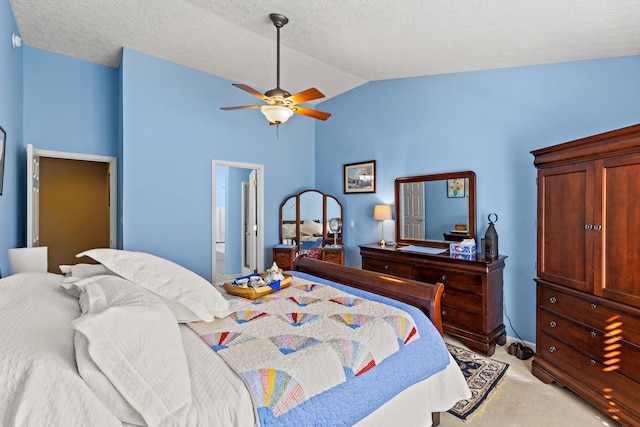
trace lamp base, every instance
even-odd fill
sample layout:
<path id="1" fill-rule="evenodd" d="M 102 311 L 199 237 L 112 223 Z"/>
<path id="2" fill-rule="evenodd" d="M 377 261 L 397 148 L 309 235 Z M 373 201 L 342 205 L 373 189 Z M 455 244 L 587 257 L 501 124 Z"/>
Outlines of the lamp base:
<path id="1" fill-rule="evenodd" d="M 378 243 L 379 246 L 384 248 L 385 247 L 386 247 L 387 242 L 383 239 L 381 239 Z"/>

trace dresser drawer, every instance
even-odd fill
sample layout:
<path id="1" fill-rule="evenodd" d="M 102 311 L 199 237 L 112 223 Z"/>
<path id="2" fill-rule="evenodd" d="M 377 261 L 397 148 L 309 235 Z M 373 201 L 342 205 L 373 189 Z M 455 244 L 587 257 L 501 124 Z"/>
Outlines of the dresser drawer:
<path id="1" fill-rule="evenodd" d="M 446 304 L 443 301 L 442 308 L 442 319 L 445 326 L 449 325 L 458 327 L 465 330 L 482 333 L 483 329 L 483 318 L 481 314 L 472 313 L 462 310 L 457 307 Z"/>
<path id="2" fill-rule="evenodd" d="M 607 407 L 613 407 L 621 404 L 630 408 L 637 408 L 637 402 L 640 402 L 640 384 L 615 370 L 611 370 L 596 360 L 584 355 L 545 333 L 539 333 L 540 341 L 537 346 L 539 356 L 572 375 L 576 380 L 601 393 L 601 402 L 605 402 Z"/>
<path id="3" fill-rule="evenodd" d="M 462 292 L 455 289 L 447 288 L 446 285 L 442 297 L 442 303 L 454 309 L 460 309 L 474 313 L 482 314 L 482 296 L 477 294 Z"/>
<path id="4" fill-rule="evenodd" d="M 343 252 L 342 250 L 330 249 L 324 249 L 322 254 L 323 260 L 324 261 L 333 263 L 341 265 L 343 264 Z"/>
<path id="5" fill-rule="evenodd" d="M 553 287 L 539 284 L 539 305 L 594 328 L 619 336 L 632 343 L 640 345 L 640 309 L 637 317 L 621 311 L 618 307 L 614 308 L 612 304 L 601 298 L 582 294 L 563 291 Z"/>
<path id="6" fill-rule="evenodd" d="M 272 251 L 272 256 L 273 260 L 277 265 L 280 269 L 289 270 L 293 269 L 293 265 L 294 255 L 295 254 L 294 249 L 286 248 L 274 248 Z"/>
<path id="7" fill-rule="evenodd" d="M 412 274 L 413 270 L 412 266 L 408 264 L 398 263 L 378 259 L 374 259 L 363 257 L 362 260 L 362 268 L 368 270 L 408 278 L 413 278 Z"/>
<path id="8" fill-rule="evenodd" d="M 482 277 L 478 275 L 459 273 L 460 272 L 442 270 L 438 269 L 422 268 L 415 268 L 414 276 L 415 280 L 422 281 L 429 283 L 435 283 L 440 282 L 445 285 L 445 289 L 449 288 L 467 292 L 474 292 L 480 294 L 482 293 Z"/>
<path id="9" fill-rule="evenodd" d="M 613 370 L 617 370 L 635 380 L 640 382 L 640 348 L 616 337 L 608 336 L 603 331 L 574 322 L 556 313 L 542 308 L 538 313 L 540 320 L 540 327 L 542 332 L 587 355 Z"/>

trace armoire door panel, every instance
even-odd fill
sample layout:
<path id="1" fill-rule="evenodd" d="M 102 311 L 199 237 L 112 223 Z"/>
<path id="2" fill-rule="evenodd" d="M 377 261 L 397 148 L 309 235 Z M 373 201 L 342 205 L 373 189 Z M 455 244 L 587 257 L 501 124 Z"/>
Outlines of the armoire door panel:
<path id="1" fill-rule="evenodd" d="M 593 271 L 585 267 L 592 264 L 592 229 L 593 183 L 593 163 L 580 163 L 575 165 L 563 166 L 540 170 L 538 176 L 539 195 L 538 206 L 540 220 L 538 224 L 539 231 L 538 252 L 538 277 L 577 289 L 588 291 L 593 289 Z"/>
<path id="2" fill-rule="evenodd" d="M 638 196 L 640 188 L 640 154 L 603 160 L 602 198 L 604 202 L 602 212 L 603 223 L 601 228 L 603 251 L 603 257 L 602 275 L 595 290 L 596 294 L 604 296 L 610 299 L 640 307 L 640 200 Z"/>

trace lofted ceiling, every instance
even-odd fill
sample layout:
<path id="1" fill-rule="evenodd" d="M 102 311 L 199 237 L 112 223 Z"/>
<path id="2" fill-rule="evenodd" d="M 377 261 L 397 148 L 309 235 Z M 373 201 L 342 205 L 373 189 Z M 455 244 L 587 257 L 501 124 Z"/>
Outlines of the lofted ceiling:
<path id="1" fill-rule="evenodd" d="M 276 29 L 268 18 L 269 13 L 283 13 L 290 21 L 281 31 L 281 87 L 293 93 L 315 86 L 330 98 L 369 81 L 623 56 L 640 55 L 640 0 L 270 0 L 9 0 L 24 44 L 100 64 L 118 67 L 123 46 L 254 87 L 263 91 L 276 87 Z M 248 99 L 238 91 L 238 102 Z"/>

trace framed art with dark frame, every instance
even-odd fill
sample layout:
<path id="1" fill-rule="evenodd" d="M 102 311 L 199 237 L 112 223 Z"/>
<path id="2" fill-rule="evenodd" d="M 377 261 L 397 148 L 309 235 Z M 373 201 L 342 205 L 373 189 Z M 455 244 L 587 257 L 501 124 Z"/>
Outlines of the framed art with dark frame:
<path id="1" fill-rule="evenodd" d="M 364 162 L 347 164 L 344 165 L 344 194 L 357 193 L 375 193 L 376 189 L 375 177 L 376 171 L 376 161 L 374 160 Z"/>
<path id="2" fill-rule="evenodd" d="M 0 195 L 2 195 L 3 188 L 4 166 L 5 161 L 6 141 L 6 133 L 2 127 L 0 127 Z"/>

